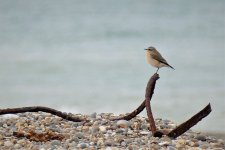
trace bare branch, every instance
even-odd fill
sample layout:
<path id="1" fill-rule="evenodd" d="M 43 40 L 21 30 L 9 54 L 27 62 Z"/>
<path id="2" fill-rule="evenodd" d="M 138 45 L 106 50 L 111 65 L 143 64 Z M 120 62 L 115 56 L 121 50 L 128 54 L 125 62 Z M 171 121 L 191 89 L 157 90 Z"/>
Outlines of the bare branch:
<path id="1" fill-rule="evenodd" d="M 170 137 L 176 138 L 184 133 L 188 130 L 195 125 L 205 117 L 212 111 L 211 108 L 210 102 L 206 107 L 192 117 L 188 120 L 177 127 L 168 134 L 169 138 Z"/>
<path id="2" fill-rule="evenodd" d="M 28 107 L 14 108 L 0 109 L 0 115 L 9 114 L 23 113 L 26 112 L 36 112 L 40 111 L 53 114 L 54 115 L 58 116 L 62 118 L 70 121 L 77 122 L 86 121 L 82 119 L 81 118 L 72 116 L 72 114 L 63 113 L 63 112 L 50 108 L 41 106 L 34 106 L 32 107 Z"/>

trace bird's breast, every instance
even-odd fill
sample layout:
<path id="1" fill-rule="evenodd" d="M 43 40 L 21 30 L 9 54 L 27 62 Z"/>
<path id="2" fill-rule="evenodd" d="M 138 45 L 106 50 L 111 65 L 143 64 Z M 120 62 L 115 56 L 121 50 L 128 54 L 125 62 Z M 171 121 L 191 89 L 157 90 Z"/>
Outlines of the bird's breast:
<path id="1" fill-rule="evenodd" d="M 146 53 L 146 58 L 148 63 L 155 67 L 160 68 L 161 66 L 160 67 L 160 62 L 152 58 L 151 54 L 148 50 Z"/>

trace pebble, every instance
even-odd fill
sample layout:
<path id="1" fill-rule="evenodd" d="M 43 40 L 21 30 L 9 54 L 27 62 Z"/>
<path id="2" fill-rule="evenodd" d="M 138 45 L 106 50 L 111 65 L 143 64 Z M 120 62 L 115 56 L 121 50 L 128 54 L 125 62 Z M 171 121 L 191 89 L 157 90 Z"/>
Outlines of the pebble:
<path id="1" fill-rule="evenodd" d="M 76 133 L 75 136 L 79 139 L 80 139 L 84 138 L 84 134 L 80 132 Z"/>
<path id="2" fill-rule="evenodd" d="M 16 144 L 15 143 L 14 148 L 17 149 L 21 148 L 21 145 L 20 144 Z"/>
<path id="3" fill-rule="evenodd" d="M 58 146 L 62 144 L 61 143 L 59 140 L 52 140 L 51 145 L 53 146 L 54 145 Z"/>
<path id="4" fill-rule="evenodd" d="M 159 145 L 162 146 L 167 146 L 171 143 L 167 141 L 163 141 L 165 142 L 160 142 Z"/>
<path id="5" fill-rule="evenodd" d="M 171 146 L 167 146 L 167 150 L 175 150 L 175 147 Z"/>
<path id="6" fill-rule="evenodd" d="M 95 112 L 91 114 L 90 117 L 90 118 L 95 119 L 96 119 L 97 113 Z"/>
<path id="7" fill-rule="evenodd" d="M 99 126 L 99 130 L 102 132 L 106 132 L 106 127 L 104 126 Z"/>
<path id="8" fill-rule="evenodd" d="M 151 134 L 151 132 L 147 131 L 141 131 L 140 134 L 145 135 Z"/>
<path id="9" fill-rule="evenodd" d="M 117 121 L 117 126 L 121 128 L 128 128 L 129 124 L 130 123 L 126 120 L 121 120 Z"/>
<path id="10" fill-rule="evenodd" d="M 10 141 L 5 141 L 4 144 L 4 146 L 8 147 L 12 147 L 13 145 L 14 144 Z"/>
<path id="11" fill-rule="evenodd" d="M 36 113 L 26 113 L 20 114 L 15 118 L 5 117 L 0 117 L 0 149 L 29 149 L 52 150 L 57 149 L 61 150 L 66 149 L 88 149 L 93 150 L 97 149 L 104 150 L 102 149 L 113 150 L 126 149 L 130 150 L 160 149 L 170 150 L 183 149 L 195 149 L 193 150 L 208 149 L 220 150 L 224 149 L 224 140 L 200 134 L 189 130 L 181 136 L 175 139 L 171 139 L 165 135 L 161 138 L 153 137 L 151 132 L 149 130 L 149 126 L 148 119 L 144 117 L 138 116 L 129 121 L 124 120 L 112 121 L 108 119 L 114 116 L 114 114 L 106 113 L 97 114 L 96 112 L 89 115 L 83 115 L 79 114 L 75 115 L 71 114 L 73 116 L 79 116 L 90 121 L 86 123 L 68 121 L 50 114 L 41 112 Z M 36 142 L 26 138 L 13 136 L 13 131 L 18 131 L 18 130 L 26 132 L 32 130 L 40 134 L 50 131 L 64 136 L 64 140 L 50 140 L 46 142 Z M 155 120 L 157 128 L 162 130 L 164 132 L 168 132 L 175 128 L 176 124 L 169 120 L 164 120 L 159 118 Z"/>
<path id="12" fill-rule="evenodd" d="M 89 147 L 88 146 L 88 144 L 86 143 L 82 143 L 78 144 L 78 147 L 82 149 Z"/>
<path id="13" fill-rule="evenodd" d="M 197 135 L 196 138 L 197 140 L 206 141 L 206 136 L 202 135 Z"/>
<path id="14" fill-rule="evenodd" d="M 113 140 L 111 139 L 107 139 L 105 142 L 105 146 L 112 146 L 113 144 Z"/>

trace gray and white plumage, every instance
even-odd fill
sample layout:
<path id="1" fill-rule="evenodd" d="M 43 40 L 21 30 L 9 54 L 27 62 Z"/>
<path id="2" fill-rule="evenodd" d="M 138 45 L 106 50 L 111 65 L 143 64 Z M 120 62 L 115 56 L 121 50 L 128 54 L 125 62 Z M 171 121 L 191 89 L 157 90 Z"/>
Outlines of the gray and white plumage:
<path id="1" fill-rule="evenodd" d="M 167 62 L 162 56 L 156 49 L 157 48 L 155 48 L 151 46 L 151 47 L 146 48 L 148 49 L 144 49 L 146 50 L 146 54 L 147 62 L 153 66 L 157 68 L 158 68 L 157 70 L 158 72 L 159 68 L 164 67 L 169 67 L 173 69 L 174 69 L 172 66 L 167 63 Z"/>

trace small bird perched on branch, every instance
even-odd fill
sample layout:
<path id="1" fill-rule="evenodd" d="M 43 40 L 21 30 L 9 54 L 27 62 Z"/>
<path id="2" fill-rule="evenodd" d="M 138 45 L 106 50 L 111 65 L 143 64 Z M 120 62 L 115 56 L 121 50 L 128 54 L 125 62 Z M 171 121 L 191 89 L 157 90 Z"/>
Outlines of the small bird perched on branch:
<path id="1" fill-rule="evenodd" d="M 157 73 L 159 69 L 159 68 L 164 67 L 169 67 L 175 70 L 172 66 L 167 63 L 167 62 L 156 49 L 157 48 L 155 48 L 151 46 L 146 49 L 144 50 L 146 50 L 146 54 L 147 62 L 153 66 L 154 67 L 158 68 L 156 72 Z"/>

